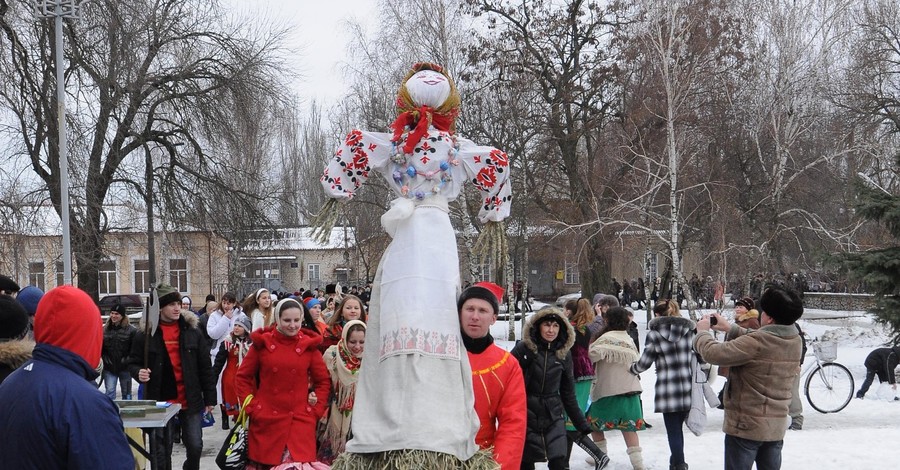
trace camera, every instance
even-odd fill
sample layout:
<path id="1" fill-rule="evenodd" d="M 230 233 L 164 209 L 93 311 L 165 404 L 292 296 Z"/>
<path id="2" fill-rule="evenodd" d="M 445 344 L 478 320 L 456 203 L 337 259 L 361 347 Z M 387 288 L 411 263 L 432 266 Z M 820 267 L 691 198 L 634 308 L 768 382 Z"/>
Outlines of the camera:
<path id="1" fill-rule="evenodd" d="M 717 317 L 715 316 L 710 316 L 709 319 L 710 326 L 715 326 L 717 323 Z"/>

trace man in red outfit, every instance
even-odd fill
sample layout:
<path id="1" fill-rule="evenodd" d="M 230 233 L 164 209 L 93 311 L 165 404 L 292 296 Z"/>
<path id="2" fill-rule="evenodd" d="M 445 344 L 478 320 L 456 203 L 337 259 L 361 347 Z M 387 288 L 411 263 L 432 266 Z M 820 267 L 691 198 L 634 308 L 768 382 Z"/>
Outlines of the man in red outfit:
<path id="1" fill-rule="evenodd" d="M 476 444 L 483 449 L 493 447 L 494 458 L 500 465 L 502 470 L 515 470 L 520 468 L 526 431 L 527 415 L 526 396 L 522 372 L 518 362 L 508 352 L 494 344 L 489 329 L 496 321 L 499 309 L 498 299 L 502 297 L 503 289 L 494 283 L 480 282 L 465 290 L 458 300 L 458 306 L 462 336 L 473 375 L 473 386 L 475 398 L 475 408 L 480 421 L 480 427 L 476 435 Z"/>

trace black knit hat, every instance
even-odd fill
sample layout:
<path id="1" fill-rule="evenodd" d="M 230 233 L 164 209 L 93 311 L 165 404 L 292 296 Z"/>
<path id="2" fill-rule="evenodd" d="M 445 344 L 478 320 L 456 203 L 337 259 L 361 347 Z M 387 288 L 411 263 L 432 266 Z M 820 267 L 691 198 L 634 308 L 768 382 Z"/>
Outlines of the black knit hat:
<path id="1" fill-rule="evenodd" d="M 20 290 L 20 286 L 12 279 L 9 277 L 4 275 L 0 275 L 0 290 L 10 294 L 18 292 Z"/>
<path id="2" fill-rule="evenodd" d="M 496 284 L 488 282 L 479 282 L 463 291 L 458 300 L 457 306 L 459 313 L 467 300 L 475 298 L 487 301 L 493 309 L 495 315 L 499 315 L 499 297 L 502 297 L 504 291 L 503 288 Z"/>
<path id="3" fill-rule="evenodd" d="M 29 321 L 27 312 L 15 299 L 7 295 L 0 295 L 0 341 L 9 340 L 13 340 L 21 338 L 27 330 Z"/>

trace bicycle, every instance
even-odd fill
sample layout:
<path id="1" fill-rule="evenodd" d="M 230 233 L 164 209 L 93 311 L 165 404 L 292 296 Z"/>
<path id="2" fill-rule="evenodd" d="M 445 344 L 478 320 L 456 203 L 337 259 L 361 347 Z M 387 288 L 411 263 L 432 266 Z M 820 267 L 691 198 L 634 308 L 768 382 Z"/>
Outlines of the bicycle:
<path id="1" fill-rule="evenodd" d="M 817 338 L 810 341 L 806 357 L 814 357 L 815 361 L 807 361 L 800 376 L 807 375 L 805 383 L 805 394 L 810 405 L 816 410 L 822 413 L 837 413 L 846 407 L 852 399 L 855 388 L 853 376 L 847 367 L 834 361 L 837 355 L 837 343 L 832 341 L 821 341 Z"/>

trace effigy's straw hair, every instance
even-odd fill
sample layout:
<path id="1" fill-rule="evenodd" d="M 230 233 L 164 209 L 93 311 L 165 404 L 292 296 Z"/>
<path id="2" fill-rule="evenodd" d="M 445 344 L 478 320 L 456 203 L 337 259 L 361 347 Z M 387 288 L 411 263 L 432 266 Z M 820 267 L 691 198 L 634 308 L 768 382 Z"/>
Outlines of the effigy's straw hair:
<path id="1" fill-rule="evenodd" d="M 332 470 L 423 470 L 427 469 L 456 470 L 499 470 L 501 466 L 493 459 L 491 449 L 480 450 L 468 460 L 462 461 L 450 454 L 424 450 L 409 449 L 366 454 L 361 454 L 346 452 L 340 455 L 331 466 Z"/>
<path id="2" fill-rule="evenodd" d="M 499 270 L 505 269 L 508 261 L 508 241 L 503 223 L 491 221 L 486 223 L 473 246 L 472 250 L 472 254 L 484 260 L 488 255 L 493 262 L 494 267 Z"/>
<path id="3" fill-rule="evenodd" d="M 315 241 L 321 244 L 327 243 L 330 239 L 331 233 L 340 214 L 340 208 L 338 200 L 329 198 L 320 211 L 313 219 L 311 225 L 313 229 L 311 233 L 311 238 Z"/>

